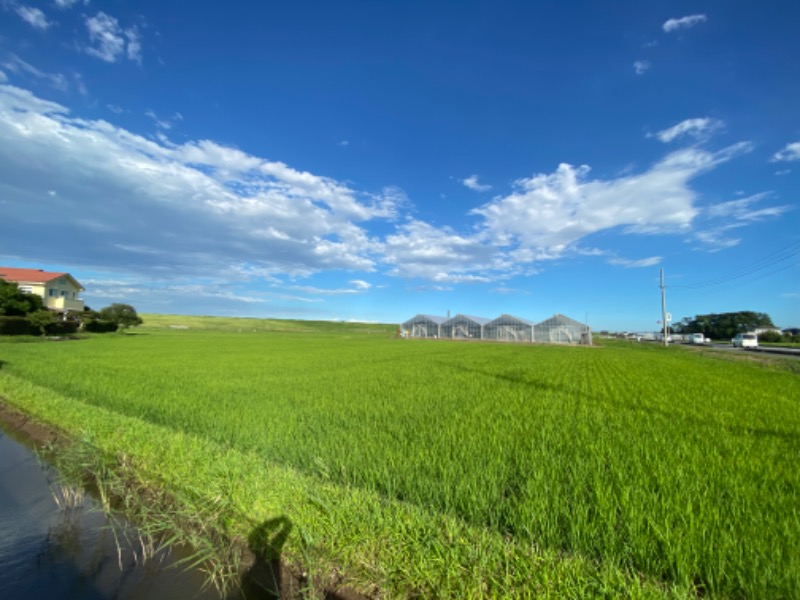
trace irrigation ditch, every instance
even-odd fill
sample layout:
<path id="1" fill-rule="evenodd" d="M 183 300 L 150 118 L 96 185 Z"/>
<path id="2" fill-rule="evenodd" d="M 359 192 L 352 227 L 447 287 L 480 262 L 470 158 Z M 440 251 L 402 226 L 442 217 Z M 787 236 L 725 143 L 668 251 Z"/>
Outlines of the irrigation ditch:
<path id="1" fill-rule="evenodd" d="M 246 541 L 227 534 L 226 525 L 235 509 L 219 497 L 199 504 L 179 499 L 140 480 L 124 456 L 106 457 L 87 440 L 74 440 L 14 409 L 0 397 L 0 443 L 3 447 L 4 471 L 0 471 L 0 508 L 10 523 L 0 523 L 4 541 L 0 548 L 0 571 L 5 573 L 0 585 L 24 594 L 36 593 L 55 598 L 115 598 L 132 600 L 154 597 L 205 600 L 250 600 L 312 598 L 331 600 L 364 600 L 368 598 L 350 589 L 317 589 L 303 572 L 302 565 L 290 564 L 280 558 L 280 549 L 293 526 L 287 517 L 278 517 L 256 525 Z M 43 504 L 50 505 L 50 512 L 40 509 Z M 13 565 L 3 564 L 13 557 Z"/>

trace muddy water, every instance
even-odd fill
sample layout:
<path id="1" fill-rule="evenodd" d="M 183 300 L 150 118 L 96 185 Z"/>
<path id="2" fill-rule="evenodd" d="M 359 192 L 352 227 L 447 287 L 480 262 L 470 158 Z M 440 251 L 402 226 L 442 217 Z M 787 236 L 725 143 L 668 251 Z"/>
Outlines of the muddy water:
<path id="1" fill-rule="evenodd" d="M 120 529 L 112 530 L 94 499 L 86 495 L 70 502 L 70 508 L 59 507 L 56 500 L 62 488 L 56 484 L 58 477 L 52 466 L 42 463 L 25 444 L 11 437 L 11 433 L 0 424 L 0 599 L 91 599 L 148 600 L 158 598 L 203 600 L 220 599 L 215 590 L 203 589 L 203 574 L 197 571 L 187 571 L 173 565 L 180 558 L 174 551 L 143 562 L 136 542 L 128 543 Z M 128 539 L 137 540 L 128 524 Z M 257 596 L 272 598 L 272 594 Z M 251 590 L 247 598 L 254 598 Z"/>

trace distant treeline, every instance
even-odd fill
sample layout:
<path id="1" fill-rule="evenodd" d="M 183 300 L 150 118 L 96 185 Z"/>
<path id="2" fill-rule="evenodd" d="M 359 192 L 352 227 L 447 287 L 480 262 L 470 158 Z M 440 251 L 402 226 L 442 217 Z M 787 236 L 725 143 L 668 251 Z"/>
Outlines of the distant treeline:
<path id="1" fill-rule="evenodd" d="M 683 334 L 694 333 L 702 333 L 707 337 L 714 339 L 729 339 L 739 333 L 750 332 L 760 328 L 775 328 L 774 324 L 770 316 L 765 313 L 750 311 L 742 311 L 729 313 L 715 313 L 703 315 L 697 315 L 692 318 L 687 317 L 672 326 L 673 333 Z"/>

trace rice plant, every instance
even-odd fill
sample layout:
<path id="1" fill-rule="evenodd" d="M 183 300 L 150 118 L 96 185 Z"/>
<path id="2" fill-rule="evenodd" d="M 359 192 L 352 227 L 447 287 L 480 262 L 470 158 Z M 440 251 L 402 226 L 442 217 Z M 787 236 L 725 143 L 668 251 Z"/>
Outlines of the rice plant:
<path id="1" fill-rule="evenodd" d="M 357 490 L 460 523 L 541 552 L 585 559 L 602 571 L 618 572 L 627 584 L 640 575 L 676 589 L 714 596 L 791 597 L 800 595 L 800 510 L 798 462 L 800 455 L 800 381 L 793 369 L 776 362 L 736 361 L 711 354 L 643 345 L 614 345 L 596 348 L 433 342 L 327 331 L 243 333 L 192 329 L 100 338 L 65 344 L 0 346 L 5 374 L 50 389 L 83 406 L 91 406 L 214 444 L 302 474 L 314 483 L 303 501 L 316 506 L 320 520 L 348 519 L 313 488 Z M 519 588 L 499 555 L 482 556 L 461 552 L 452 573 L 436 565 L 438 577 L 458 579 L 458 572 L 480 562 L 485 586 L 502 579 L 505 592 Z M 229 473 L 212 475 L 245 514 L 248 504 Z M 396 566 L 382 564 L 385 579 L 422 581 L 427 575 L 391 572 Z M 164 461 L 188 460 L 194 449 L 177 447 Z M 424 551 L 432 566 L 447 550 L 435 544 Z M 403 536 L 403 525 L 394 523 L 391 536 Z M 424 538 L 408 541 L 417 549 L 427 547 Z"/>

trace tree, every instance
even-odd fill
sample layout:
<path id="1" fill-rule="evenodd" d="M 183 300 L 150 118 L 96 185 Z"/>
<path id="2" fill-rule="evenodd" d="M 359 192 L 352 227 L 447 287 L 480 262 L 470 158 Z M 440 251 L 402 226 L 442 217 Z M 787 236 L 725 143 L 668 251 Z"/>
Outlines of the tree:
<path id="1" fill-rule="evenodd" d="M 27 315 L 27 320 L 32 326 L 37 328 L 42 336 L 45 336 L 47 326 L 57 322 L 53 312 L 45 309 L 41 309 Z"/>
<path id="2" fill-rule="evenodd" d="M 741 311 L 733 313 L 715 313 L 704 315 L 696 315 L 693 319 L 685 318 L 680 322 L 676 328 L 681 333 L 702 333 L 707 337 L 715 339 L 730 339 L 738 333 L 743 333 L 760 328 L 775 327 L 768 314 L 751 311 Z"/>
<path id="3" fill-rule="evenodd" d="M 99 313 L 100 320 L 114 323 L 123 331 L 129 327 L 141 325 L 143 322 L 136 312 L 135 308 L 127 304 L 115 303 L 100 310 Z"/>
<path id="4" fill-rule="evenodd" d="M 28 293 L 21 291 L 16 283 L 6 281 L 0 278 L 0 315 L 13 316 L 23 316 L 36 311 L 44 309 L 43 300 L 37 295 Z"/>

